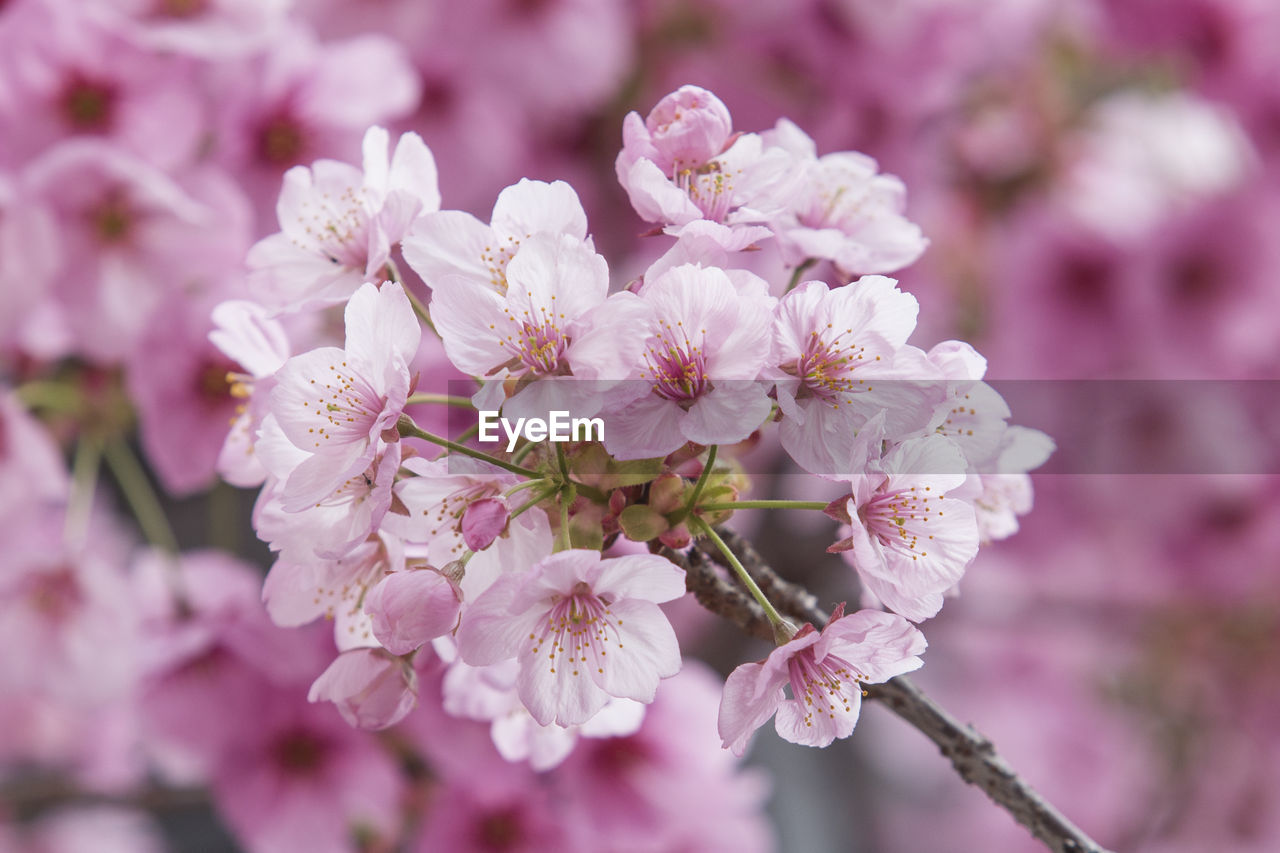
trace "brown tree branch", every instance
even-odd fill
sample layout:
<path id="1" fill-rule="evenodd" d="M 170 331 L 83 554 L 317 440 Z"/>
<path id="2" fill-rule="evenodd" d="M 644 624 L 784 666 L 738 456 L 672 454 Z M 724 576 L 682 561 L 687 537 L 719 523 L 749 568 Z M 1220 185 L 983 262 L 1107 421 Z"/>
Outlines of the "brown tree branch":
<path id="1" fill-rule="evenodd" d="M 1023 780 L 996 751 L 991 741 L 947 712 L 908 679 L 900 676 L 882 684 L 865 685 L 868 697 L 883 704 L 935 743 L 963 780 L 979 788 L 1055 853 L 1108 853 Z M 703 606 L 763 640 L 773 641 L 773 629 L 760 607 L 739 585 L 717 567 L 724 557 L 706 542 L 700 542 L 686 555 L 664 547 L 659 552 L 686 570 L 686 586 Z M 821 630 L 830 618 L 818 605 L 816 597 L 802 587 L 781 578 L 745 539 L 722 527 L 718 531 L 778 611 Z"/>

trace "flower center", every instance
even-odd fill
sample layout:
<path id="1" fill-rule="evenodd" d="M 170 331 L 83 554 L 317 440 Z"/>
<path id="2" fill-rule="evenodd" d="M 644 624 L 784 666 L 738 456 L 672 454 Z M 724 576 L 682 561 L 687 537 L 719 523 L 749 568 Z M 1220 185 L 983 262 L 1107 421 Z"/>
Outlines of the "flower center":
<path id="1" fill-rule="evenodd" d="M 664 320 L 661 333 L 647 345 L 645 356 L 647 368 L 640 375 L 653 383 L 653 392 L 663 398 L 688 406 L 709 390 L 710 378 L 707 373 L 705 352 L 701 344 L 705 339 L 705 329 L 700 332 L 699 343 L 692 342 L 680 321 L 673 327 Z"/>
<path id="2" fill-rule="evenodd" d="M 103 244 L 112 245 L 125 243 L 133 232 L 137 217 L 136 212 L 129 203 L 124 193 L 118 189 L 108 191 L 101 199 L 97 205 L 87 211 L 86 215 L 92 229 Z"/>
<path id="3" fill-rule="evenodd" d="M 185 19 L 195 17 L 207 10 L 209 0 L 158 0 L 155 13 L 157 17 L 165 17 L 177 19 Z"/>
<path id="4" fill-rule="evenodd" d="M 536 657 L 546 649 L 551 673 L 561 672 L 577 677 L 585 666 L 593 666 L 598 673 L 603 673 L 609 642 L 616 642 L 619 649 L 623 648 L 618 628 L 622 621 L 616 621 L 607 603 L 593 593 L 586 582 L 578 582 L 569 594 L 559 598 L 551 608 L 541 634 L 531 634 L 532 654 Z"/>
<path id="5" fill-rule="evenodd" d="M 367 266 L 372 204 L 368 197 L 369 191 L 365 188 L 346 187 L 342 193 L 334 197 L 327 193 L 319 197 L 305 200 L 299 205 L 298 224 L 301 228 L 300 236 L 295 230 L 294 244 L 305 251 L 322 255 L 334 265 L 363 272 Z"/>
<path id="6" fill-rule="evenodd" d="M 722 223 L 733 207 L 734 178 L 742 173 L 741 169 L 734 171 L 725 169 L 719 161 L 712 160 L 699 167 L 678 169 L 673 176 L 673 180 L 677 187 L 686 192 L 690 199 L 704 214 L 707 219 Z"/>
<path id="7" fill-rule="evenodd" d="M 897 551 L 909 554 L 913 560 L 928 556 L 927 541 L 933 539 L 933 535 L 926 533 L 923 526 L 942 514 L 938 506 L 944 495 L 933 496 L 930 486 L 912 486 L 875 497 L 858 513 L 870 532 L 876 536 L 881 545 Z"/>
<path id="8" fill-rule="evenodd" d="M 306 136 L 304 130 L 296 120 L 285 114 L 277 114 L 266 121 L 259 127 L 257 152 L 262 162 L 270 166 L 284 168 L 300 162 L 306 149 Z"/>
<path id="9" fill-rule="evenodd" d="M 813 727 L 815 716 L 833 719 L 838 715 L 847 716 L 853 712 L 852 690 L 862 691 L 858 683 L 866 679 L 844 660 L 834 655 L 828 655 L 819 663 L 815 658 L 812 648 L 806 648 L 788 661 L 789 679 L 794 698 L 803 705 L 805 726 Z"/>
<path id="10" fill-rule="evenodd" d="M 314 447 L 320 447 L 322 443 L 337 438 L 342 443 L 367 436 L 387 400 L 377 394 L 357 372 L 350 370 L 347 361 L 337 364 L 328 366 L 327 375 L 310 381 L 316 394 L 315 401 L 304 401 L 303 406 L 319 424 L 307 429 L 314 437 Z"/>
<path id="11" fill-rule="evenodd" d="M 863 379 L 855 378 L 854 372 L 859 365 L 865 362 L 865 347 L 845 339 L 854 333 L 851 328 L 827 340 L 819 330 L 812 331 L 804 351 L 796 361 L 782 369 L 803 380 L 803 390 L 810 396 L 822 398 L 838 407 L 841 395 L 863 390 L 870 390 Z M 829 331 L 834 327 L 829 322 L 825 328 Z"/>
<path id="12" fill-rule="evenodd" d="M 61 106 L 63 117 L 73 130 L 83 132 L 103 132 L 109 130 L 113 122 L 115 101 L 117 96 L 114 88 L 108 84 L 91 80 L 77 74 L 68 83 L 61 97 Z"/>

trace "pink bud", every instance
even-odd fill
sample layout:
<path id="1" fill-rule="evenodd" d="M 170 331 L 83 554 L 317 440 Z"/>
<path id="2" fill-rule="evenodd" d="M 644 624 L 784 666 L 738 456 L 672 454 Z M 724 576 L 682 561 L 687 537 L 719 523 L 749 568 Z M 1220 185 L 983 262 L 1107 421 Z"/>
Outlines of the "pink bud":
<path id="1" fill-rule="evenodd" d="M 468 505 L 462 516 L 462 531 L 464 542 L 471 551 L 477 552 L 487 548 L 506 528 L 510 512 L 504 499 L 494 497 L 477 500 Z"/>
<path id="2" fill-rule="evenodd" d="M 433 569 L 417 569 L 391 573 L 371 589 L 365 596 L 364 609 L 370 616 L 374 636 L 393 654 L 407 654 L 433 639 L 448 633 L 456 626 L 460 609 L 460 601 L 455 587 L 445 576 Z"/>
<path id="3" fill-rule="evenodd" d="M 309 702 L 331 701 L 351 726 L 369 730 L 384 729 L 402 720 L 416 704 L 418 687 L 416 673 L 408 663 L 382 649 L 360 648 L 341 653 L 312 685 L 308 697 Z"/>
<path id="4" fill-rule="evenodd" d="M 700 167 L 721 153 L 730 139 L 732 132 L 730 115 L 724 104 L 713 93 L 695 86 L 686 85 L 663 98 L 648 115 L 645 124 L 651 135 L 651 141 L 658 154 L 657 163 L 666 171 Z"/>

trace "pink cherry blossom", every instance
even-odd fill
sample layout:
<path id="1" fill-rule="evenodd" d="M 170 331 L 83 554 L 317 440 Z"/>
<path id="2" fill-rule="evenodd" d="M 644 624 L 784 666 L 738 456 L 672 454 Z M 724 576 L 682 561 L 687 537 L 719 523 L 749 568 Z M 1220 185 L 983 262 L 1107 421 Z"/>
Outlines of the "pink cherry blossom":
<path id="1" fill-rule="evenodd" d="M 766 420 L 771 408 L 764 383 L 755 382 L 768 361 L 773 302 L 763 281 L 746 272 L 732 278 L 723 270 L 683 264 L 644 284 L 639 298 L 655 317 L 640 360 L 631 368 L 633 401 L 609 415 L 604 445 L 618 459 L 633 459 L 668 455 L 689 441 L 701 444 L 731 443 L 745 439 Z"/>
<path id="2" fill-rule="evenodd" d="M 415 706 L 417 699 L 417 676 L 411 665 L 404 660 L 382 649 L 359 648 L 346 651 L 339 655 L 311 686 L 307 701 L 314 702 L 328 701 L 334 703 L 346 721 L 356 728 L 374 730 L 386 728 L 402 720 Z"/>
<path id="3" fill-rule="evenodd" d="M 86 0 L 83 5 L 86 14 L 129 40 L 158 54 L 171 52 L 215 59 L 240 55 L 264 47 L 277 38 L 290 5 L 289 0 L 162 0 L 158 3 L 126 2 L 119 0 Z"/>
<path id="4" fill-rule="evenodd" d="M 214 153 L 220 163 L 242 176 L 244 184 L 255 193 L 255 208 L 264 222 L 275 205 L 281 175 L 286 168 L 323 158 L 349 159 L 358 155 L 361 139 L 371 125 L 383 125 L 412 111 L 422 88 L 401 43 L 381 36 L 367 35 L 320 43 L 308 28 L 291 19 L 266 50 L 247 61 L 223 65 L 209 86 L 218 108 L 214 117 L 218 145 Z"/>
<path id="5" fill-rule="evenodd" d="M 422 331 L 399 283 L 385 283 L 381 289 L 368 282 L 351 299 L 345 312 L 347 338 L 345 350 L 328 346 L 291 358 L 277 372 L 270 408 L 286 438 L 308 455 L 289 475 L 282 494 L 286 511 L 296 511 L 330 496 L 344 482 L 366 470 L 377 453 L 379 438 L 387 429 L 393 431 L 409 393 L 408 364 L 417 351 Z M 259 446 L 259 454 L 267 454 L 267 448 Z M 264 457 L 264 464 L 270 469 L 272 464 Z"/>
<path id="6" fill-rule="evenodd" d="M 856 570 L 865 588 L 892 610 L 916 622 L 937 614 L 943 604 L 943 594 L 955 585 L 977 553 L 979 541 L 977 521 L 971 502 L 947 494 L 967 488 L 966 462 L 958 447 L 946 438 L 938 435 L 904 441 L 891 449 L 877 465 L 881 472 L 854 477 L 854 493 L 846 500 L 836 501 L 829 512 L 852 526 L 850 536 L 828 550 L 839 551 Z"/>
<path id="7" fill-rule="evenodd" d="M 451 458 L 432 461 L 414 457 L 403 460 L 402 470 L 408 473 L 395 483 L 395 499 L 404 509 L 404 513 L 390 513 L 383 519 L 383 529 L 403 540 L 411 556 L 424 559 L 429 565 L 442 567 L 462 558 L 468 549 L 462 528 L 466 507 L 473 502 L 491 499 L 516 482 L 513 476 L 486 463 Z M 463 598 L 472 601 L 500 576 L 536 562 L 551 552 L 552 535 L 545 512 L 530 511 L 510 520 L 505 531 L 488 546 L 472 555 L 458 584 Z"/>
<path id="8" fill-rule="evenodd" d="M 889 435 L 903 435 L 924 427 L 941 397 L 941 387 L 926 380 L 936 371 L 904 346 L 914 328 L 918 307 L 915 298 L 898 290 L 895 280 L 879 276 L 866 276 L 848 285 L 833 289 L 818 281 L 805 282 L 783 297 L 777 306 L 773 337 L 777 401 L 784 415 L 778 432 L 784 448 L 806 470 L 826 477 L 860 471 L 863 459 L 855 458 L 856 431 L 878 412 L 884 411 Z"/>
<path id="9" fill-rule="evenodd" d="M 203 282 L 224 282 L 240 266 L 248 236 L 249 212 L 242 195 L 226 176 L 213 170 L 190 172 L 181 184 L 150 165 L 99 139 L 77 139 L 60 144 L 28 166 L 23 179 L 37 201 L 53 213 L 62 243 L 63 264 L 47 295 L 52 316 L 31 348 L 45 358 L 77 353 L 99 362 L 116 362 L 133 350 L 157 307 L 176 282 L 193 282 L 194 291 L 204 289 Z"/>
<path id="10" fill-rule="evenodd" d="M 274 374 L 291 355 L 290 342 L 282 325 L 261 305 L 245 300 L 229 300 L 216 306 L 210 315 L 214 327 L 208 334 L 210 342 L 224 355 L 236 363 L 243 370 L 227 377 L 232 384 L 231 393 L 245 402 L 233 421 L 216 464 L 217 473 L 229 483 L 242 487 L 260 486 L 268 475 L 253 451 L 256 434 L 268 412 L 270 391 L 274 384 Z"/>
<path id="11" fill-rule="evenodd" d="M 448 210 L 426 214 L 414 224 L 404 241 L 405 260 L 434 289 L 447 277 L 456 276 L 476 284 L 490 286 L 501 295 L 507 292 L 506 268 L 524 242 L 536 235 L 566 235 L 583 244 L 584 251 L 594 251 L 587 233 L 587 218 L 577 194 L 570 185 L 562 181 L 548 183 L 523 179 L 499 192 L 488 225 L 464 211 Z"/>
<path id="12" fill-rule="evenodd" d="M 439 209 L 436 165 L 429 149 L 415 133 L 404 133 L 388 161 L 389 134 L 379 126 L 367 130 L 363 144 L 363 170 L 332 160 L 317 160 L 310 168 L 298 166 L 288 170 L 276 209 L 281 231 L 262 240 L 249 251 L 250 285 L 260 300 L 285 311 L 344 302 L 365 282 L 390 278 L 387 267 L 393 247 L 401 241 L 417 216 Z"/>
<path id="13" fill-rule="evenodd" d="M 742 756 L 755 730 L 776 714 L 775 726 L 782 739 L 804 745 L 822 747 L 851 734 L 859 717 L 863 683 L 880 683 L 922 666 L 919 656 L 927 644 L 922 633 L 900 616 L 866 609 L 845 615 L 841 604 L 821 633 L 806 623 L 794 637 L 771 652 L 765 661 L 740 665 L 727 677 L 717 726 L 725 747 Z M 791 698 L 785 696 L 784 687 L 791 688 Z"/>
<path id="14" fill-rule="evenodd" d="M 517 684 L 520 668 L 519 660 L 512 658 L 488 666 L 474 667 L 460 660 L 450 662 L 443 685 L 445 711 L 456 716 L 489 722 L 491 738 L 499 754 L 509 762 L 528 761 L 531 768 L 538 771 L 548 770 L 562 763 L 572 752 L 580 737 L 595 738 L 621 737 L 634 733 L 642 723 L 646 706 L 630 699 L 611 698 L 590 720 L 579 726 L 539 725 L 519 699 Z"/>
<path id="15" fill-rule="evenodd" d="M 484 666 L 515 656 L 521 665 L 516 685 L 521 700 L 538 724 L 581 725 L 593 717 L 613 697 L 651 702 L 659 681 L 678 672 L 681 662 L 674 632 L 657 604 L 680 597 L 684 592 L 683 571 L 655 554 L 603 559 L 597 551 L 571 550 L 548 556 L 525 573 L 500 577 L 465 613 L 458 635 L 459 654 L 469 665 Z"/>
<path id="16" fill-rule="evenodd" d="M 436 281 L 430 314 L 452 362 L 467 373 L 495 380 L 478 398 L 481 408 L 500 404 L 503 379 L 523 380 L 521 388 L 502 408 L 509 417 L 542 416 L 555 409 L 571 411 L 577 416 L 592 416 L 600 407 L 596 397 L 610 385 L 597 380 L 618 380 L 640 352 L 646 312 L 632 293 L 608 294 L 608 272 L 605 260 L 582 241 L 569 235 L 537 234 L 527 239 L 505 269 L 505 290 L 455 277 Z M 535 379 L 566 376 L 592 381 L 582 382 L 537 383 Z"/>
<path id="17" fill-rule="evenodd" d="M 617 175 L 638 214 L 647 221 L 679 227 L 700 219 L 729 224 L 761 223 L 780 210 L 789 193 L 793 167 L 791 155 L 780 149 L 767 149 L 760 136 L 753 134 L 730 135 L 730 120 L 727 109 L 711 92 L 688 85 L 664 97 L 643 121 L 634 111 L 625 118 L 623 132 L 624 145 L 616 160 Z"/>
<path id="18" fill-rule="evenodd" d="M 788 265 L 797 265 L 808 259 L 829 259 L 848 274 L 888 273 L 916 262 L 928 244 L 920 229 L 903 215 L 906 193 L 905 185 L 894 176 L 879 173 L 876 161 L 867 155 L 851 151 L 817 156 L 815 142 L 793 123 L 783 118 L 772 131 L 763 134 L 767 145 L 787 151 L 793 156 L 800 174 L 800 185 L 785 214 L 772 221 Z"/>

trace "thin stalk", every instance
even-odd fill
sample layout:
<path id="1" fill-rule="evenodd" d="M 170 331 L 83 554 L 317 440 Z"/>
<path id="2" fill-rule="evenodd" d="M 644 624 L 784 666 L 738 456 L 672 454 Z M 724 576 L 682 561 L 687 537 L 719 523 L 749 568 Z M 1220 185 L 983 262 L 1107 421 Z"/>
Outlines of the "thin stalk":
<path id="1" fill-rule="evenodd" d="M 416 393 L 409 396 L 406 401 L 406 405 L 421 404 L 438 404 L 460 408 L 475 408 L 470 398 L 442 394 L 426 393 Z"/>
<path id="2" fill-rule="evenodd" d="M 140 462 L 123 439 L 107 445 L 104 452 L 106 462 L 148 542 L 171 555 L 176 555 L 179 550 L 179 545 L 158 497 L 151 484 Z"/>
<path id="3" fill-rule="evenodd" d="M 696 518 L 697 524 L 703 532 L 718 548 L 732 567 L 744 586 L 761 607 L 774 628 L 776 637 L 789 639 L 795 632 L 795 628 L 780 615 L 764 594 L 738 558 L 710 525 L 700 518 Z"/>
<path id="4" fill-rule="evenodd" d="M 508 471 L 530 478 L 542 479 L 541 473 L 506 461 L 420 429 L 407 415 L 402 415 L 397 425 L 401 437 L 414 437 L 433 443 L 457 453 L 487 462 Z"/>
<path id="5" fill-rule="evenodd" d="M 817 258 L 808 258 L 797 266 L 791 277 L 784 293 L 789 293 L 799 284 L 802 274 L 817 263 Z"/>
<path id="6" fill-rule="evenodd" d="M 102 457 L 102 443 L 100 438 L 90 434 L 81 436 L 77 444 L 73 462 L 72 486 L 64 526 L 64 538 L 69 547 L 75 548 L 82 544 L 86 535 Z"/>
<path id="7" fill-rule="evenodd" d="M 707 458 L 699 477 L 688 497 L 685 508 L 686 512 L 691 512 L 695 507 L 709 477 L 715 462 L 719 446 L 713 444 L 709 447 Z"/>

